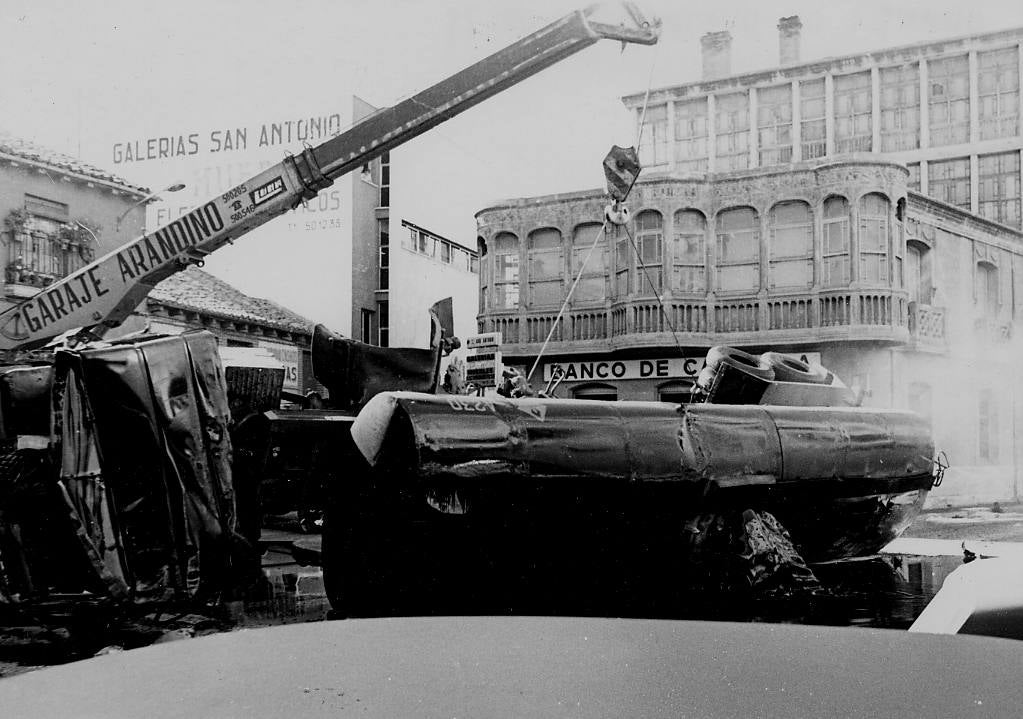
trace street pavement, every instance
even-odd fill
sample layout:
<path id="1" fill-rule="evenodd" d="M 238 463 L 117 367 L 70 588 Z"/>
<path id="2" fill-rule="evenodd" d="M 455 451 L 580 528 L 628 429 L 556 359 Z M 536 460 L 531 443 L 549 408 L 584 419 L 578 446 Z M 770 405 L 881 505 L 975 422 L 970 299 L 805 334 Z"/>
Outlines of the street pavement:
<path id="1" fill-rule="evenodd" d="M 910 538 L 970 541 L 1005 542 L 1023 542 L 1023 503 L 994 504 L 983 506 L 934 509 L 923 512 L 902 536 Z"/>

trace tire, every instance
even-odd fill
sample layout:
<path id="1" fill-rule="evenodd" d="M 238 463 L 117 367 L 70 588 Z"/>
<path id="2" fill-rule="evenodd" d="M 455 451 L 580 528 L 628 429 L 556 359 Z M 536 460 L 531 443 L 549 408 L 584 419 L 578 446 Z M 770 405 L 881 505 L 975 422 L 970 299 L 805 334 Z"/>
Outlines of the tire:
<path id="1" fill-rule="evenodd" d="M 775 372 L 771 367 L 766 365 L 761 358 L 738 349 L 724 346 L 715 346 L 709 350 L 706 361 L 706 367 L 710 368 L 715 372 L 723 365 L 727 365 L 759 379 L 770 381 L 775 379 Z"/>
<path id="2" fill-rule="evenodd" d="M 325 590 L 335 616 L 339 618 L 373 616 L 378 608 L 375 601 L 380 589 L 379 575 L 372 570 L 381 566 L 377 552 L 380 546 L 373 507 L 365 493 L 354 493 L 344 498 L 344 504 L 338 499 L 328 502 L 324 520 L 321 555 Z M 361 511 L 353 511 L 357 506 Z"/>
<path id="3" fill-rule="evenodd" d="M 829 384 L 832 380 L 831 374 L 823 368 L 814 368 L 800 360 L 785 356 L 779 353 L 769 352 L 761 355 L 761 360 L 774 371 L 774 377 L 776 381 L 816 384 Z"/>

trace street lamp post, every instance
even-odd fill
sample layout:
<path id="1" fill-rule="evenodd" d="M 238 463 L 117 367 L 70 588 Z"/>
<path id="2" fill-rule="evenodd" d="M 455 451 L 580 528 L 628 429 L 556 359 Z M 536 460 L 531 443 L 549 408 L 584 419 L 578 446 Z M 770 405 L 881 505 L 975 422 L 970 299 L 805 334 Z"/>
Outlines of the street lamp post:
<path id="1" fill-rule="evenodd" d="M 185 188 L 185 183 L 178 182 L 170 185 L 160 190 L 152 192 L 139 200 L 124 211 L 116 220 L 116 230 L 119 231 L 123 219 L 135 208 L 165 193 L 177 192 Z"/>

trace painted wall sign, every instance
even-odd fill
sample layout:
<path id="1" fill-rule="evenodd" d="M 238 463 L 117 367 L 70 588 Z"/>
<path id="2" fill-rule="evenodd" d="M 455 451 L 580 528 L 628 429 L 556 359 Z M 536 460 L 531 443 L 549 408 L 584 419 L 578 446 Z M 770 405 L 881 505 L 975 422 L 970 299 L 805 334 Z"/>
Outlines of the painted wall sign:
<path id="1" fill-rule="evenodd" d="M 565 372 L 564 381 L 580 381 L 587 380 L 602 381 L 648 379 L 695 379 L 705 364 L 705 355 L 696 357 L 625 360 L 602 360 L 549 363 L 544 365 L 543 374 L 544 381 L 550 381 L 555 366 L 560 365 Z M 790 357 L 800 360 L 814 366 L 820 366 L 820 352 L 808 352 L 806 353 L 784 353 Z"/>
<path id="2" fill-rule="evenodd" d="M 300 392 L 300 376 L 301 354 L 300 349 L 294 346 L 260 341 L 258 346 L 267 350 L 284 366 L 285 370 L 283 389 L 287 391 Z"/>

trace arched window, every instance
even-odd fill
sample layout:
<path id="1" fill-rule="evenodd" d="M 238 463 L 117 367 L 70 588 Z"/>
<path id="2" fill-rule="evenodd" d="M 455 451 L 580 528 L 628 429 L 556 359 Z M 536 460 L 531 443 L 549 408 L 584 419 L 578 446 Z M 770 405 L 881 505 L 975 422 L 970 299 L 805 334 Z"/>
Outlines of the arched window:
<path id="1" fill-rule="evenodd" d="M 823 218 L 822 257 L 823 261 L 822 284 L 827 287 L 844 286 L 850 283 L 850 222 L 849 205 L 844 197 L 830 197 L 824 202 Z"/>
<path id="2" fill-rule="evenodd" d="M 614 386 L 594 383 L 578 386 L 572 390 L 573 398 L 578 399 L 584 399 L 610 401 L 616 401 L 618 398 L 618 390 Z"/>
<path id="3" fill-rule="evenodd" d="M 907 242 L 906 251 L 906 266 L 905 270 L 906 286 L 909 296 L 909 300 L 921 304 L 930 305 L 932 296 L 932 285 L 929 248 L 925 244 L 911 240 Z"/>
<path id="4" fill-rule="evenodd" d="M 679 210 L 674 217 L 673 275 L 674 273 L 673 290 L 683 293 L 704 293 L 706 289 L 706 220 L 703 214 L 694 210 Z"/>
<path id="5" fill-rule="evenodd" d="M 889 214 L 890 202 L 881 194 L 867 194 L 860 200 L 859 215 L 860 281 L 865 283 L 882 284 L 889 284 L 888 254 L 889 248 Z"/>
<path id="6" fill-rule="evenodd" d="M 807 288 L 813 285 L 813 221 L 809 205 L 804 202 L 791 201 L 777 204 L 772 209 L 769 217 L 770 239 L 770 260 L 769 275 L 771 287 L 792 287 Z"/>
<path id="7" fill-rule="evenodd" d="M 669 402 L 683 404 L 690 402 L 692 397 L 693 382 L 689 380 L 676 380 L 660 385 L 657 389 L 658 400 L 662 402 Z"/>
<path id="8" fill-rule="evenodd" d="M 648 210 L 638 214 L 635 219 L 636 237 L 636 244 L 639 257 L 637 263 L 637 284 L 636 289 L 639 294 L 656 294 L 660 292 L 663 286 L 663 255 L 662 218 L 659 212 Z"/>
<path id="9" fill-rule="evenodd" d="M 573 302 L 581 303 L 590 302 L 602 302 L 605 298 L 605 289 L 607 266 L 607 248 L 608 244 L 600 223 L 582 223 L 574 229 L 573 235 L 571 281 L 582 271 L 581 275 L 572 298 Z"/>
<path id="10" fill-rule="evenodd" d="M 503 232 L 496 235 L 494 239 L 494 309 L 500 310 L 517 308 L 519 304 L 519 240 L 513 233 Z"/>
<path id="11" fill-rule="evenodd" d="M 743 207 L 723 211 L 717 217 L 717 289 L 725 291 L 734 290 L 759 290 L 759 242 L 760 236 L 759 219 L 755 209 Z"/>
<path id="12" fill-rule="evenodd" d="M 529 233 L 528 260 L 529 306 L 549 306 L 559 304 L 563 298 L 563 257 L 561 232 L 553 228 L 542 228 Z"/>
<path id="13" fill-rule="evenodd" d="M 994 317 L 999 313 L 1000 296 L 998 270 L 996 266 L 990 263 L 981 261 L 976 265 L 976 285 L 975 300 L 984 316 Z"/>

